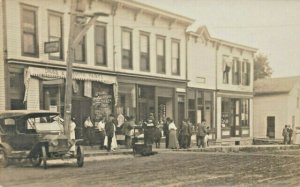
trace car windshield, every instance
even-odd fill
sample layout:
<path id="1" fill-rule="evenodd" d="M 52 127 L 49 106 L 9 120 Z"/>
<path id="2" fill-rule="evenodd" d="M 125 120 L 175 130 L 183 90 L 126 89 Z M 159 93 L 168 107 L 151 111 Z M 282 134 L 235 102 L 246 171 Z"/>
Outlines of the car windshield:
<path id="1" fill-rule="evenodd" d="M 62 119 L 58 116 L 44 116 L 42 117 L 32 117 L 27 119 L 27 129 L 35 129 L 37 133 L 38 132 L 52 131 L 63 132 L 63 126 Z"/>

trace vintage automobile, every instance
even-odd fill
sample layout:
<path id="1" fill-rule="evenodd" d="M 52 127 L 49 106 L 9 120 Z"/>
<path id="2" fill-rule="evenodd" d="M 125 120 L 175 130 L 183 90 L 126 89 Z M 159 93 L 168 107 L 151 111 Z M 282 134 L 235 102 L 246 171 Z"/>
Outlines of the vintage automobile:
<path id="1" fill-rule="evenodd" d="M 84 157 L 83 148 L 81 145 L 82 140 L 70 141 L 63 132 L 63 124 L 57 112 L 43 111 L 15 110 L 10 110 L 6 111 L 0 112 L 0 167 L 6 167 L 10 162 L 14 160 L 29 159 L 34 167 L 42 165 L 46 170 L 47 166 L 47 159 L 60 159 L 73 158 L 77 159 L 77 166 L 82 167 L 84 163 Z"/>

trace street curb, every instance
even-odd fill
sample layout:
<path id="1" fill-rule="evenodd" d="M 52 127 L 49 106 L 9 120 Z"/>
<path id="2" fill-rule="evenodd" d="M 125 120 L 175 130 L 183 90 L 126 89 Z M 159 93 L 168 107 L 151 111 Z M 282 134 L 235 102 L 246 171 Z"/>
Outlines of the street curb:
<path id="1" fill-rule="evenodd" d="M 125 150 L 127 151 L 123 151 L 107 152 L 100 152 L 84 153 L 85 158 L 86 157 L 88 157 L 101 156 L 116 155 L 128 155 L 133 154 L 133 151 L 129 151 Z"/>
<path id="2" fill-rule="evenodd" d="M 224 153 L 231 152 L 249 152 L 266 151 L 281 150 L 300 149 L 300 145 L 286 145 L 268 146 L 264 145 L 264 146 L 232 146 L 217 147 L 199 148 L 180 149 L 173 149 L 172 151 L 191 152 L 226 152 Z"/>

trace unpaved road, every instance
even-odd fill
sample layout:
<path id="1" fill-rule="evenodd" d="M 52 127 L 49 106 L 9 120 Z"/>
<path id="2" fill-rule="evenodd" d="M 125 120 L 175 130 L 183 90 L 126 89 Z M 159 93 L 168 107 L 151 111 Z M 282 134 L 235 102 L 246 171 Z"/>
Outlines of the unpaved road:
<path id="1" fill-rule="evenodd" d="M 4 169 L 0 167 L 0 183 L 3 187 L 12 186 L 78 186 L 300 186 L 300 150 L 281 151 L 268 153 L 266 152 L 257 152 L 252 154 L 244 153 L 209 153 L 177 152 L 167 152 L 147 157 L 134 157 L 129 155 L 93 157 L 87 158 L 84 168 L 77 168 L 73 162 L 52 162 L 47 170 L 40 168 L 34 168 L 25 163 L 15 165 Z"/>

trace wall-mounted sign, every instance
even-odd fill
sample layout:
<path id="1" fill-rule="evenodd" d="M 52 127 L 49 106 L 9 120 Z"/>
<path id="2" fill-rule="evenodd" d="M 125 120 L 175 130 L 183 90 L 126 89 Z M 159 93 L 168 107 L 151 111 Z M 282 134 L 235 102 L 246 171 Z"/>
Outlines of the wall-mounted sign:
<path id="1" fill-rule="evenodd" d="M 44 52 L 47 53 L 55 53 L 60 52 L 60 41 L 52 41 L 48 42 L 45 42 L 44 45 Z"/>

